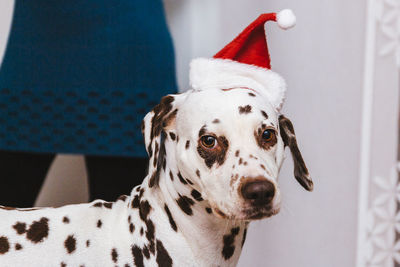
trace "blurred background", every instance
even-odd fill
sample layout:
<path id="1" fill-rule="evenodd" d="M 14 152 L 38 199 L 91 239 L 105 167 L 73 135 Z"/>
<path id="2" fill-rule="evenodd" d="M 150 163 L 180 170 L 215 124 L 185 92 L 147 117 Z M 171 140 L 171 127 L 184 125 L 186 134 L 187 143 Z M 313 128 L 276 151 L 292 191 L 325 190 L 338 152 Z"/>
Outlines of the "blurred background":
<path id="1" fill-rule="evenodd" d="M 272 68 L 286 79 L 288 86 L 287 99 L 282 112 L 293 121 L 300 147 L 315 184 L 314 192 L 308 193 L 297 184 L 292 173 L 293 167 L 290 158 L 285 161 L 280 177 L 280 184 L 283 196 L 283 207 L 281 213 L 270 219 L 252 223 L 238 266 L 313 267 L 400 266 L 400 216 L 399 212 L 400 188 L 398 181 L 398 147 L 400 35 L 400 0 L 357 0 L 349 1 L 307 0 L 303 1 L 287 0 L 165 0 L 164 4 L 175 48 L 178 84 L 181 91 L 188 89 L 188 67 L 191 59 L 197 57 L 210 57 L 231 40 L 261 13 L 278 11 L 285 8 L 292 8 L 297 17 L 297 26 L 285 33 L 273 23 L 267 24 L 267 38 L 271 56 Z M 88 198 L 85 168 L 82 157 L 78 155 L 58 155 L 51 168 L 35 205 L 42 206 L 56 206 L 72 203 L 86 202 Z M 4 52 L 11 20 L 13 5 L 13 0 L 1 0 L 0 5 L 0 59 Z"/>

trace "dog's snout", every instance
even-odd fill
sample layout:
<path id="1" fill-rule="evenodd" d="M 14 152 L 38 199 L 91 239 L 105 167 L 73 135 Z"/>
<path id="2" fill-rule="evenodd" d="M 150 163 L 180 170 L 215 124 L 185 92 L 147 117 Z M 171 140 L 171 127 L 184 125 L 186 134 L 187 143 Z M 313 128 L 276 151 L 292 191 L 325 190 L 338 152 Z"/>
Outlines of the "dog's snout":
<path id="1" fill-rule="evenodd" d="M 266 205 L 270 203 L 273 198 L 275 194 L 275 188 L 274 184 L 269 181 L 264 179 L 263 180 L 257 179 L 259 180 L 254 180 L 248 181 L 243 184 L 241 188 L 241 193 L 244 199 L 245 199 L 252 202 L 253 204 L 258 205 Z"/>

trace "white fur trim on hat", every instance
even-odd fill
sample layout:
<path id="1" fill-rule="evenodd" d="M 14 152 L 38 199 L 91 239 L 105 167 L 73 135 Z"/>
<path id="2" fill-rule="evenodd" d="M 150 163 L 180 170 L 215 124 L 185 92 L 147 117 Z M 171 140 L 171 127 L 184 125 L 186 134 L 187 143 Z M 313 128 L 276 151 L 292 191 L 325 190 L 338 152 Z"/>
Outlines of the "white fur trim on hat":
<path id="1" fill-rule="evenodd" d="M 287 29 L 294 27 L 296 23 L 296 17 L 291 9 L 285 9 L 277 13 L 277 22 L 279 27 L 286 30 Z"/>
<path id="2" fill-rule="evenodd" d="M 238 87 L 248 87 L 253 89 L 266 97 L 275 109 L 279 111 L 283 103 L 286 90 L 286 84 L 283 78 L 278 74 L 270 70 L 252 65 L 241 63 L 227 59 L 203 58 L 193 59 L 190 65 L 190 84 L 194 90 L 220 89 Z"/>

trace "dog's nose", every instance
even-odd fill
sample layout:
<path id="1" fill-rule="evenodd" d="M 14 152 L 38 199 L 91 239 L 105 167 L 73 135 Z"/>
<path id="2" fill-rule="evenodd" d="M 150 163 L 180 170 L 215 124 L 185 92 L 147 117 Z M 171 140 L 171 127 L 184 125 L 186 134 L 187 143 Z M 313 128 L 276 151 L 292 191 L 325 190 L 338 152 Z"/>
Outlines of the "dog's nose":
<path id="1" fill-rule="evenodd" d="M 252 202 L 253 204 L 258 205 L 266 205 L 271 202 L 275 194 L 275 188 L 274 184 L 267 180 L 255 180 L 251 181 L 245 182 L 241 188 L 241 193 L 244 198 L 245 199 Z"/>

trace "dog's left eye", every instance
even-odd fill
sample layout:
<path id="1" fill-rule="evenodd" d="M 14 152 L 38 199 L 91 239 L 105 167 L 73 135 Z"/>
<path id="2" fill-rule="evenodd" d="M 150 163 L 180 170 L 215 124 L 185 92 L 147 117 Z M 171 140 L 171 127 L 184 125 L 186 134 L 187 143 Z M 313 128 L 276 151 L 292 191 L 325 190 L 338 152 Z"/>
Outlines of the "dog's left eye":
<path id="1" fill-rule="evenodd" d="M 213 148 L 216 144 L 216 138 L 214 136 L 206 135 L 207 136 L 202 136 L 201 138 L 201 142 L 204 147 L 209 148 Z"/>
<path id="2" fill-rule="evenodd" d="M 274 131 L 270 129 L 266 129 L 263 133 L 262 135 L 262 139 L 267 142 L 271 141 L 274 137 L 275 133 Z"/>

